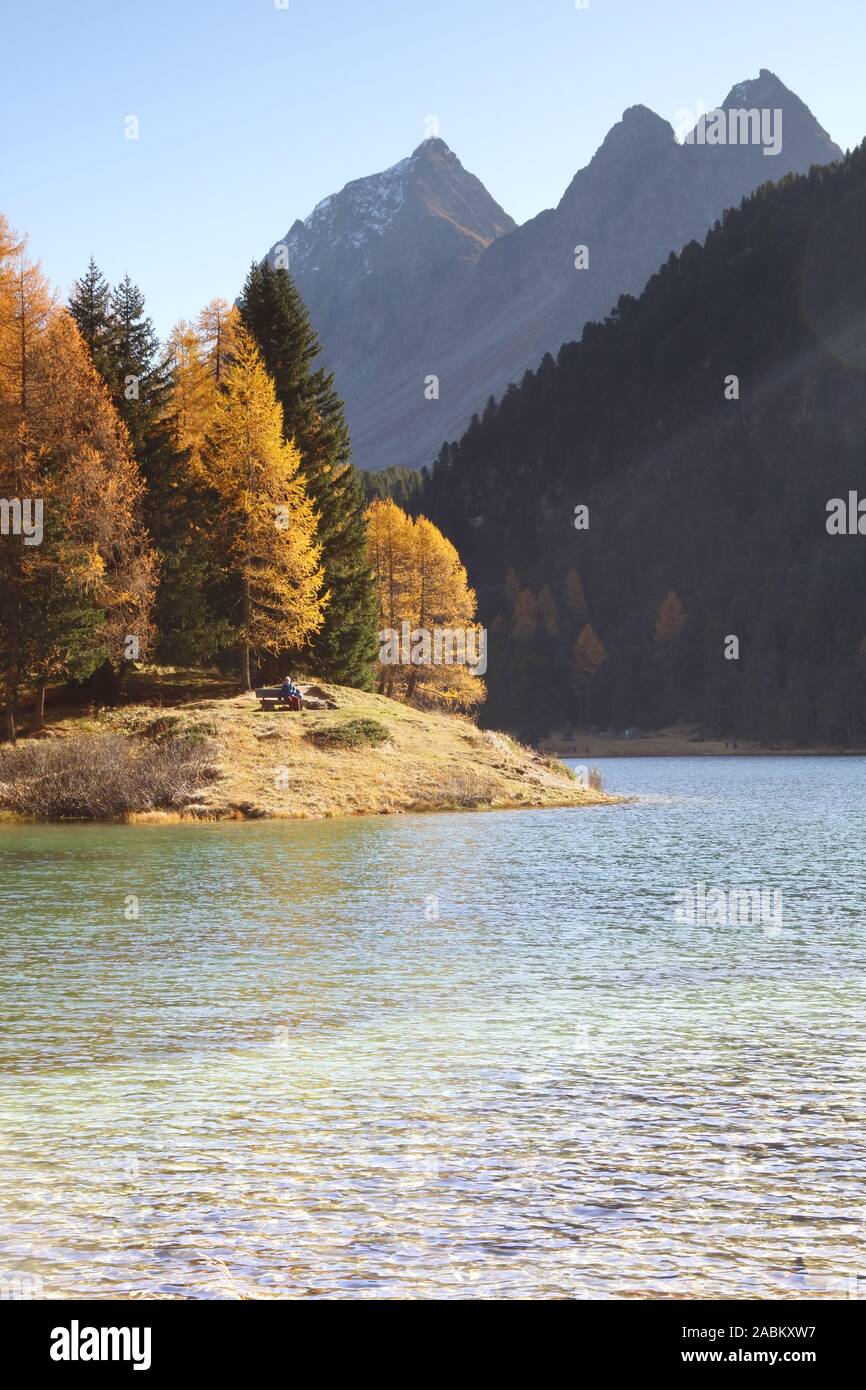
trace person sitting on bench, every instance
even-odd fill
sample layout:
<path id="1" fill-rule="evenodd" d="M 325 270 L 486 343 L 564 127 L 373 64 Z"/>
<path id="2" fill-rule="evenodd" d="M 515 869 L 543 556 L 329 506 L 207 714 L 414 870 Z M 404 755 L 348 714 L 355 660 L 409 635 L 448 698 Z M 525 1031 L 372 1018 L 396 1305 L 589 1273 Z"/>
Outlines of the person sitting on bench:
<path id="1" fill-rule="evenodd" d="M 292 700 L 301 698 L 301 692 L 288 675 L 284 680 L 280 688 L 279 698 L 284 701 Z"/>

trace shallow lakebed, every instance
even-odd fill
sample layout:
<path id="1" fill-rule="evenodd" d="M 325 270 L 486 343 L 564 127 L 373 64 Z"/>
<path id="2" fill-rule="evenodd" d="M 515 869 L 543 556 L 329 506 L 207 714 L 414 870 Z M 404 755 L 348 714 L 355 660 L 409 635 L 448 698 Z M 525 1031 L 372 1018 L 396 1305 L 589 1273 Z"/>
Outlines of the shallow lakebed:
<path id="1" fill-rule="evenodd" d="M 841 1296 L 866 1272 L 863 1168 L 866 762 L 855 759 L 666 759 L 604 762 L 606 789 L 640 798 L 627 806 L 301 822 L 105 827 L 0 825 L 0 1174 L 1 1276 L 33 1276 L 48 1296 L 269 1297 L 778 1297 Z M 676 919 L 677 894 L 700 885 L 781 893 L 782 922 L 684 923 Z"/>

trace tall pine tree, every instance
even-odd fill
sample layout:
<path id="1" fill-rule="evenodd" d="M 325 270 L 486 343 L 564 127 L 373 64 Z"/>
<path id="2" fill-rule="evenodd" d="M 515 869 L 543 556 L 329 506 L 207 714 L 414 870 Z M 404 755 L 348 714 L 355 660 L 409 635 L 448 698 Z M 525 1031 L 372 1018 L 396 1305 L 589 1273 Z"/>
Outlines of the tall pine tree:
<path id="1" fill-rule="evenodd" d="M 321 349 L 306 308 L 288 272 L 265 263 L 252 265 L 238 305 L 244 323 L 255 339 L 283 409 L 284 435 L 300 450 L 302 475 L 318 516 L 318 534 L 329 601 L 321 629 L 312 639 L 311 663 L 323 678 L 365 689 L 372 688 L 376 641 L 376 598 L 367 550 L 364 494 L 361 478 L 350 462 L 351 449 L 342 402 L 334 389 L 333 375 L 312 366 Z"/>
<path id="2" fill-rule="evenodd" d="M 163 412 L 163 404 L 170 385 L 168 374 L 159 354 L 159 342 L 151 321 L 146 314 L 143 294 L 128 276 L 110 293 L 110 323 L 106 377 L 117 410 L 129 430 L 134 450 L 146 472 L 147 454 L 156 444 L 155 427 Z"/>
<path id="3" fill-rule="evenodd" d="M 111 288 L 91 256 L 85 275 L 74 283 L 68 306 L 97 370 L 105 380 L 111 372 L 112 356 L 113 324 L 111 312 Z"/>

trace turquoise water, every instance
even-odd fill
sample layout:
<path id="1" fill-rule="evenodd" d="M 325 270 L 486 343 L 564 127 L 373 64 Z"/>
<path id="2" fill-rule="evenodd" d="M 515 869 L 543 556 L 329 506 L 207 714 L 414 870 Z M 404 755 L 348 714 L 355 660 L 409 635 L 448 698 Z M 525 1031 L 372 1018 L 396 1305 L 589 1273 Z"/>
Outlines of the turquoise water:
<path id="1" fill-rule="evenodd" d="M 0 828 L 0 1275 L 37 1278 L 46 1296 L 323 1297 L 802 1297 L 866 1293 L 864 1159 L 864 853 L 866 761 L 782 759 L 624 759 L 603 764 L 608 789 L 639 793 L 635 805 L 588 809 L 211 826 Z M 676 893 L 699 885 L 781 892 L 782 921 L 677 922 Z"/>

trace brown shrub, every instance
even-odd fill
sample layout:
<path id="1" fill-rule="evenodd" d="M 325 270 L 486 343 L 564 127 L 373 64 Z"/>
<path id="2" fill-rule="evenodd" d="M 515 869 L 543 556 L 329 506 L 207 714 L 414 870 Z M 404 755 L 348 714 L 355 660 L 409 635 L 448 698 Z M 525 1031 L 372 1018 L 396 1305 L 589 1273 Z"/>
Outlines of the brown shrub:
<path id="1" fill-rule="evenodd" d="M 217 776 L 211 745 L 181 737 L 139 744 L 115 734 L 105 734 L 42 742 L 26 742 L 0 752 L 0 808 L 30 818 L 53 820 L 113 820 L 132 813 L 162 809 L 176 811 L 192 800 L 203 784 Z"/>

